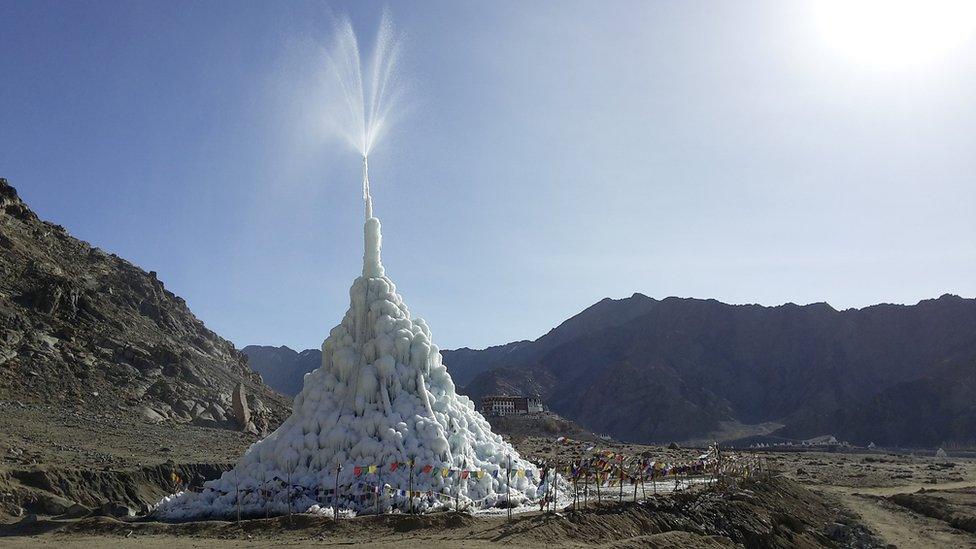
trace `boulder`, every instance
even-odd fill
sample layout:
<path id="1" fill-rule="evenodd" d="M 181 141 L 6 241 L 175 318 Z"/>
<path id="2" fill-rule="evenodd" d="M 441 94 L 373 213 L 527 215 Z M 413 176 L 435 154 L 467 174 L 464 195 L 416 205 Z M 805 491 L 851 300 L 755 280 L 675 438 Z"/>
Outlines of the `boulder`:
<path id="1" fill-rule="evenodd" d="M 135 516 L 135 512 L 125 504 L 117 501 L 108 502 L 108 501 L 101 505 L 97 511 L 100 516 L 108 516 L 118 518 L 125 518 Z"/>
<path id="2" fill-rule="evenodd" d="M 73 504 L 73 502 L 57 495 L 49 494 L 40 494 L 37 500 L 36 505 L 32 510 L 47 515 L 60 515 L 66 512 Z"/>
<path id="3" fill-rule="evenodd" d="M 251 415 L 247 403 L 247 398 L 244 387 L 242 383 L 239 382 L 232 395 L 232 407 L 234 416 L 242 430 L 247 428 L 247 426 L 251 421 Z"/>
<path id="4" fill-rule="evenodd" d="M 213 417 L 217 422 L 222 422 L 226 421 L 226 414 L 224 409 L 220 405 L 214 404 L 207 410 Z"/>
<path id="5" fill-rule="evenodd" d="M 90 514 L 91 510 L 84 506 L 76 503 L 72 505 L 64 512 L 63 517 L 68 518 L 82 518 L 87 516 Z"/>
<path id="6" fill-rule="evenodd" d="M 165 418 L 170 417 L 173 413 L 172 407 L 164 402 L 160 402 L 155 404 L 153 409 L 159 414 Z"/>
<path id="7" fill-rule="evenodd" d="M 191 413 L 195 405 L 195 401 L 188 399 L 182 399 L 173 404 L 174 410 L 178 412 L 187 414 Z"/>
<path id="8" fill-rule="evenodd" d="M 144 406 L 139 409 L 140 416 L 145 420 L 152 423 L 157 423 L 161 422 L 165 420 L 164 416 L 158 412 L 147 406 Z"/>
<path id="9" fill-rule="evenodd" d="M 851 537 L 851 530 L 849 526 L 837 522 L 828 524 L 825 530 L 827 537 L 834 541 L 842 543 L 848 542 Z"/>

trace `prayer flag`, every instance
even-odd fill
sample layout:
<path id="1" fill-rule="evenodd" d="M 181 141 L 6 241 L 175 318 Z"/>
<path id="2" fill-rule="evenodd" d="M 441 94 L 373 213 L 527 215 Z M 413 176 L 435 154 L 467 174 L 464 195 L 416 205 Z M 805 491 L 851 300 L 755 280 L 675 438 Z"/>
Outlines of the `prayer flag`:
<path id="1" fill-rule="evenodd" d="M 399 462 L 392 462 L 390 466 L 390 470 L 391 472 L 395 472 L 397 469 L 399 465 Z"/>
<path id="2" fill-rule="evenodd" d="M 377 466 L 375 465 L 370 465 L 368 468 L 368 472 L 369 474 L 373 474 L 376 473 L 377 469 Z"/>
<path id="3" fill-rule="evenodd" d="M 433 468 L 431 465 L 425 465 L 423 469 L 423 473 L 427 474 L 430 473 Z"/>
<path id="4" fill-rule="evenodd" d="M 362 467 L 359 466 L 355 466 L 354 469 L 354 474 L 357 478 L 358 477 L 362 474 Z"/>
<path id="5" fill-rule="evenodd" d="M 467 470 L 462 470 L 460 476 L 461 479 L 467 479 L 469 475 L 469 471 Z"/>

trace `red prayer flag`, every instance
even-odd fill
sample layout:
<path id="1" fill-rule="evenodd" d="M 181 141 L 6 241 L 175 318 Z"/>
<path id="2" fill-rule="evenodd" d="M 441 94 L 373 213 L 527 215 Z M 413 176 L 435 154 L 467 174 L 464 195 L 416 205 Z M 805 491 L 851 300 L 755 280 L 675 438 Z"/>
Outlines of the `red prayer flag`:
<path id="1" fill-rule="evenodd" d="M 354 469 L 354 474 L 357 478 L 358 477 L 362 474 L 362 467 L 360 466 L 355 466 Z"/>
<path id="2" fill-rule="evenodd" d="M 469 472 L 470 471 L 464 470 L 462 471 L 461 472 L 461 479 L 465 479 L 468 478 Z"/>
<path id="3" fill-rule="evenodd" d="M 425 465 L 422 472 L 426 474 L 431 472 L 432 468 L 432 466 L 430 465 Z"/>
<path id="4" fill-rule="evenodd" d="M 397 462 L 392 462 L 390 466 L 390 471 L 392 472 L 396 471 L 399 465 L 399 463 Z"/>

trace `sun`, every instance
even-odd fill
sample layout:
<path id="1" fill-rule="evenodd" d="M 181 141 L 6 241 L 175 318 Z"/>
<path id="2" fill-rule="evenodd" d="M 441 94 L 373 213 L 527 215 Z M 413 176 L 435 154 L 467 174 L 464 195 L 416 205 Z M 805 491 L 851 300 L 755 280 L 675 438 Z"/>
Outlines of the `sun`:
<path id="1" fill-rule="evenodd" d="M 860 64 L 882 69 L 917 66 L 938 62 L 973 39 L 976 34 L 976 0 L 820 0 L 811 3 L 814 24 L 827 45 L 838 54 Z"/>

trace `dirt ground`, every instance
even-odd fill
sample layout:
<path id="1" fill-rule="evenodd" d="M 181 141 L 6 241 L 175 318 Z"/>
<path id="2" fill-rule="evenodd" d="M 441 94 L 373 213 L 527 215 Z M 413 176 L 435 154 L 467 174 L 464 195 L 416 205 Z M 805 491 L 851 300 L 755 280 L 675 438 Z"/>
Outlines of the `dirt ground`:
<path id="1" fill-rule="evenodd" d="M 95 469 L 119 469 L 152 465 L 171 460 L 178 463 L 210 463 L 235 461 L 249 445 L 258 440 L 258 436 L 229 430 L 188 425 L 152 424 L 121 413 L 93 413 L 41 404 L 0 401 L 0 452 L 0 469 L 38 466 Z"/>
<path id="2" fill-rule="evenodd" d="M 303 516 L 231 522 L 211 521 L 173 525 L 133 519 L 119 520 L 93 512 L 85 518 L 69 518 L 43 509 L 76 501 L 94 509 L 100 496 L 132 502 L 152 502 L 168 492 L 164 463 L 211 475 L 230 465 L 256 437 L 219 429 L 155 425 L 119 416 L 88 416 L 74 411 L 0 402 L 0 506 L 8 513 L 0 518 L 0 546 L 5 547 L 268 547 L 294 547 L 360 544 L 375 546 L 481 547 L 501 544 L 517 546 L 694 547 L 758 546 L 859 547 L 976 547 L 976 459 L 941 459 L 879 453 L 761 452 L 773 474 L 754 485 L 719 488 L 700 487 L 673 495 L 659 494 L 642 503 L 605 503 L 579 514 L 566 510 L 556 514 L 524 513 L 512 519 L 449 513 L 419 517 L 396 515 L 347 519 L 335 524 L 329 518 Z M 552 438 L 520 437 L 512 441 L 529 460 L 564 463 L 587 452 L 590 443 L 556 443 Z M 663 461 L 680 462 L 697 458 L 704 449 L 600 443 L 596 448 Z"/>
<path id="3" fill-rule="evenodd" d="M 720 547 L 753 546 L 776 547 L 837 547 L 836 539 L 850 541 L 850 547 L 883 547 L 852 516 L 838 509 L 829 498 L 817 495 L 797 483 L 778 476 L 655 496 L 641 502 L 591 504 L 584 510 L 563 509 L 560 513 L 531 513 L 485 517 L 449 512 L 419 516 L 398 514 L 349 518 L 335 522 L 329 517 L 301 515 L 235 522 L 208 521 L 173 524 L 134 520 L 124 521 L 103 517 L 25 521 L 0 530 L 0 544 L 11 547 L 61 546 L 82 547 L 204 547 L 293 547 L 362 544 L 373 546 L 481 547 L 501 544 L 521 547 L 582 546 L 628 547 Z"/>
<path id="4" fill-rule="evenodd" d="M 976 460 L 956 458 L 943 459 L 890 454 L 782 453 L 767 455 L 770 466 L 810 488 L 834 498 L 846 508 L 857 514 L 862 522 L 887 543 L 899 547 L 976 548 Z"/>

